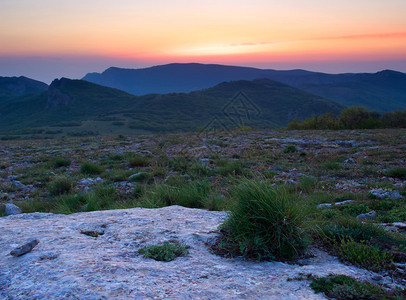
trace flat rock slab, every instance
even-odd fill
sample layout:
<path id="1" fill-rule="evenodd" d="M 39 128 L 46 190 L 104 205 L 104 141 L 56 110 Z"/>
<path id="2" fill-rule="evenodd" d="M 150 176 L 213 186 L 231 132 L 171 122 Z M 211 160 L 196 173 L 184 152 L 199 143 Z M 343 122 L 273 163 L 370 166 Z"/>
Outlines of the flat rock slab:
<path id="1" fill-rule="evenodd" d="M 61 215 L 40 213 L 24 214 L 0 218 L 0 299 L 215 299 L 325 299 L 321 294 L 314 294 L 306 281 L 286 280 L 297 276 L 301 273 L 310 273 L 321 276 L 331 273 L 344 274 L 363 279 L 369 279 L 376 274 L 341 263 L 336 259 L 319 250 L 313 249 L 315 257 L 301 260 L 302 265 L 292 265 L 279 262 L 259 262 L 245 261 L 239 258 L 222 258 L 210 253 L 205 243 L 216 238 L 218 227 L 226 217 L 227 212 L 216 212 L 172 206 L 158 209 L 144 209 L 140 208 Z M 163 242 L 167 240 L 177 240 L 190 246 L 188 255 L 169 262 L 160 262 L 142 257 L 137 251 L 141 247 Z M 31 252 L 19 257 L 10 256 L 10 251 L 35 236 L 40 242 Z M 89 231 L 99 233 L 89 235 Z"/>

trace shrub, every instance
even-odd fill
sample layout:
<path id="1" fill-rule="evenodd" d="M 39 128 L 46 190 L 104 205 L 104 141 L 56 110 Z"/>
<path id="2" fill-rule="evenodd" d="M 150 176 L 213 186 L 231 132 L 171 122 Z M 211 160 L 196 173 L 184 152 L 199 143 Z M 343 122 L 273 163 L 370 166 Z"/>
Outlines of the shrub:
<path id="1" fill-rule="evenodd" d="M 58 213 L 67 214 L 69 214 L 82 211 L 85 209 L 85 203 L 86 205 L 88 199 L 88 195 L 86 194 L 76 194 L 72 195 L 62 195 L 58 198 L 57 203 L 56 209 L 54 210 Z"/>
<path id="2" fill-rule="evenodd" d="M 201 208 L 205 207 L 206 199 L 210 194 L 211 190 L 208 182 L 204 181 L 194 181 L 196 182 L 186 183 L 181 184 L 178 186 L 172 186 L 167 184 L 159 183 L 155 184 L 142 198 L 142 203 L 140 205 L 153 208 L 174 205 L 180 205 L 185 207 L 196 208 Z"/>
<path id="3" fill-rule="evenodd" d="M 220 175 L 225 176 L 232 175 L 236 176 L 243 175 L 244 173 L 244 169 L 245 165 L 240 161 L 237 161 L 221 160 L 217 162 L 218 167 L 217 172 Z"/>
<path id="4" fill-rule="evenodd" d="M 139 154 L 132 153 L 129 157 L 129 165 L 132 167 L 144 167 L 149 165 L 149 162 L 147 158 L 146 157 Z"/>
<path id="5" fill-rule="evenodd" d="M 324 162 L 323 168 L 329 170 L 336 170 L 340 169 L 340 165 L 336 162 L 326 162 L 325 164 Z"/>
<path id="6" fill-rule="evenodd" d="M 366 282 L 362 282 L 354 279 L 354 278 L 344 275 L 335 275 L 331 274 L 325 277 L 318 277 L 310 276 L 311 281 L 310 287 L 317 293 L 323 292 L 329 299 L 345 300 L 350 299 L 402 299 L 406 295 L 404 291 L 392 291 L 385 290 L 379 286 Z"/>
<path id="7" fill-rule="evenodd" d="M 393 169 L 392 169 L 387 172 L 387 176 L 393 177 L 401 179 L 406 179 L 406 168 L 398 167 Z"/>
<path id="8" fill-rule="evenodd" d="M 178 257 L 183 256 L 188 254 L 189 252 L 186 245 L 178 243 L 171 243 L 166 241 L 161 245 L 154 245 L 147 247 L 140 248 L 137 253 L 143 254 L 143 258 L 151 258 L 158 261 L 163 261 L 168 262 L 173 260 Z"/>
<path id="9" fill-rule="evenodd" d="M 65 194 L 70 192 L 73 186 L 71 179 L 64 177 L 56 177 L 48 186 L 48 187 L 50 194 L 55 196 L 58 195 Z"/>
<path id="10" fill-rule="evenodd" d="M 302 176 L 299 180 L 299 189 L 305 193 L 309 193 L 313 191 L 317 186 L 318 185 L 318 181 L 315 177 L 307 176 Z"/>
<path id="11" fill-rule="evenodd" d="M 390 235 L 383 229 L 376 226 L 370 223 L 363 223 L 354 218 L 342 216 L 336 219 L 332 222 L 326 223 L 322 225 L 322 233 L 325 238 L 340 241 L 344 235 L 344 237 L 350 237 L 358 242 L 365 241 L 369 241 L 372 239 L 376 239 L 386 241 L 391 239 Z"/>
<path id="12" fill-rule="evenodd" d="M 297 150 L 296 146 L 292 145 L 288 145 L 284 148 L 283 152 L 286 153 L 293 153 L 297 152 Z"/>
<path id="13" fill-rule="evenodd" d="M 95 175 L 100 174 L 104 172 L 104 168 L 101 166 L 96 164 L 89 161 L 82 163 L 81 168 L 81 172 L 88 175 Z"/>
<path id="14" fill-rule="evenodd" d="M 343 237 L 340 243 L 336 244 L 338 254 L 346 260 L 356 265 L 359 265 L 368 269 L 376 271 L 380 271 L 382 269 L 391 269 L 393 266 L 393 256 L 389 253 L 382 251 L 378 248 L 365 241 L 360 242 L 362 243 L 355 242 L 353 238 L 349 237 Z"/>
<path id="15" fill-rule="evenodd" d="M 234 249 L 244 256 L 260 260 L 263 259 L 289 259 L 295 256 L 302 254 L 307 245 L 307 237 L 302 227 L 304 219 L 297 201 L 292 196 L 287 194 L 282 190 L 275 190 L 269 185 L 258 180 L 251 181 L 247 180 L 243 180 L 231 193 L 232 200 L 234 201 L 229 218 L 223 223 L 222 227 L 228 237 L 221 243 L 227 248 Z"/>
<path id="16" fill-rule="evenodd" d="M 70 159 L 59 157 L 54 159 L 51 162 L 51 166 L 54 168 L 66 167 L 70 165 L 71 163 Z"/>

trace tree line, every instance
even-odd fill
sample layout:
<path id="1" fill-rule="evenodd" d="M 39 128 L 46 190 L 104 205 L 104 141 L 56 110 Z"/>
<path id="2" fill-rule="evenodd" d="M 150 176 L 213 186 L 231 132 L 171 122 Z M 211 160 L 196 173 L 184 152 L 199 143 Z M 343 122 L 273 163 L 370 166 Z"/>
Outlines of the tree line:
<path id="1" fill-rule="evenodd" d="M 313 116 L 302 121 L 295 119 L 287 125 L 287 129 L 292 130 L 321 129 L 337 130 L 340 129 L 366 129 L 389 128 L 406 128 L 406 109 L 402 111 L 398 110 L 381 114 L 375 111 L 370 111 L 361 106 L 352 106 L 346 108 L 338 115 L 327 113 L 317 116 Z"/>

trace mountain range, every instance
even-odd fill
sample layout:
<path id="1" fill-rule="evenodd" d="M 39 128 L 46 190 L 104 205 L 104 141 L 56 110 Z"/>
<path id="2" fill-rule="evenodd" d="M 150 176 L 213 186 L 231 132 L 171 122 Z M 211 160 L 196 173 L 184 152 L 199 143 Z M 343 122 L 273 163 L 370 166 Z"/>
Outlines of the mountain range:
<path id="1" fill-rule="evenodd" d="M 318 73 L 301 70 L 281 71 L 229 66 L 193 64 L 171 64 L 143 69 L 127 69 L 111 68 L 100 74 L 92 73 L 85 76 L 83 80 L 57 79 L 50 85 L 24 77 L 0 77 L 0 132 L 6 134 L 46 132 L 76 135 L 102 133 L 137 133 L 170 132 L 202 129 L 215 123 L 217 127 L 228 128 L 247 126 L 258 128 L 274 128 L 286 126 L 293 118 L 302 119 L 327 112 L 338 113 L 346 106 L 359 105 L 381 112 L 399 109 L 403 110 L 406 106 L 406 74 L 387 70 L 372 74 L 330 74 Z"/>
<path id="2" fill-rule="evenodd" d="M 392 111 L 398 109 L 403 110 L 406 106 L 406 73 L 387 70 L 375 73 L 365 73 L 329 74 L 299 70 L 282 71 L 244 67 L 192 63 L 186 64 L 175 63 L 171 64 L 140 69 L 125 69 L 113 67 L 106 70 L 102 73 L 89 73 L 82 79 L 98 84 L 119 89 L 135 95 L 143 95 L 153 93 L 190 92 L 196 90 L 208 88 L 225 81 L 246 80 L 251 80 L 263 78 L 269 79 L 283 83 L 322 97 L 332 100 L 345 106 L 360 105 L 372 110 L 383 112 Z"/>
<path id="3" fill-rule="evenodd" d="M 78 131 L 107 132 L 125 132 L 129 130 L 148 133 L 153 132 L 170 132 L 202 129 L 216 120 L 217 127 L 228 128 L 244 126 L 251 126 L 257 128 L 272 128 L 284 126 L 295 117 L 301 119 L 317 114 L 328 112 L 338 113 L 343 107 L 336 103 L 287 85 L 267 79 L 259 79 L 251 81 L 242 80 L 222 83 L 211 88 L 187 93 L 152 94 L 141 96 L 135 96 L 117 89 L 102 86 L 82 80 L 74 80 L 64 78 L 53 81 L 46 91 L 34 95 L 30 94 L 10 101 L 0 102 L 0 127 L 3 132 L 12 132 L 27 128 L 54 127 Z"/>

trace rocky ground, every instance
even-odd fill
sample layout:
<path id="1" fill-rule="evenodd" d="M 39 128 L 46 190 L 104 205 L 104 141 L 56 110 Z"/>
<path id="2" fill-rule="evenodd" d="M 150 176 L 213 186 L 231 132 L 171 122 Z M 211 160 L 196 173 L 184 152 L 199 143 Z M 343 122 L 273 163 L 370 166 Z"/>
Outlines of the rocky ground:
<path id="1" fill-rule="evenodd" d="M 122 136 L 46 140 L 0 141 L 0 298 L 15 299 L 82 298 L 86 299 L 155 298 L 192 299 L 273 298 L 277 299 L 324 298 L 313 293 L 307 281 L 287 280 L 308 273 L 321 276 L 331 273 L 344 274 L 391 288 L 406 286 L 406 256 L 405 251 L 406 209 L 406 130 L 399 130 L 228 132 L 211 132 L 146 136 Z M 337 220 L 355 220 L 363 224 L 371 223 L 392 233 L 396 239 L 388 244 L 378 240 L 377 245 L 397 257 L 390 269 L 377 270 L 379 274 L 349 264 L 344 257 L 336 258 L 337 251 L 324 243 L 325 253 L 316 238 L 310 247 L 313 256 L 288 264 L 280 262 L 253 262 L 238 258 L 222 258 L 211 253 L 205 243 L 214 239 L 218 233 L 218 228 L 233 200 L 229 193 L 241 177 L 260 179 L 295 196 L 309 211 L 307 223 L 317 226 L 324 224 L 339 224 Z M 166 240 L 177 240 L 190 246 L 190 254 L 167 263 L 142 258 L 136 251 L 141 247 Z M 19 257 L 10 256 L 10 251 L 34 238 L 39 240 L 33 251 Z M 101 232 L 96 238 L 82 233 L 87 231 Z M 188 209 L 176 205 L 187 206 L 200 209 Z"/>
<path id="2" fill-rule="evenodd" d="M 42 213 L 25 214 L 0 218 L 0 298 L 5 299 L 208 299 L 323 299 L 322 294 L 314 294 L 306 281 L 290 280 L 303 274 L 326 275 L 330 273 L 345 274 L 360 279 L 371 280 L 378 277 L 381 284 L 391 282 L 390 278 L 384 278 L 374 273 L 346 264 L 318 249 L 311 249 L 312 256 L 294 264 L 278 262 L 259 262 L 247 261 L 240 258 L 222 258 L 211 253 L 206 243 L 210 243 L 216 237 L 218 225 L 224 220 L 226 213 L 172 206 L 158 209 L 144 209 L 140 208 L 72 214 L 67 216 Z M 144 258 L 137 252 L 138 248 L 170 240 L 176 240 L 190 246 L 188 255 L 169 262 L 162 262 Z M 39 243 L 31 252 L 19 257 L 14 257 L 9 254 L 11 250 L 33 238 L 38 239 Z M 91 231 L 99 232 L 97 237 L 89 236 L 83 233 Z"/>

